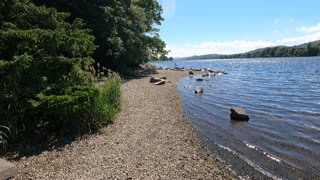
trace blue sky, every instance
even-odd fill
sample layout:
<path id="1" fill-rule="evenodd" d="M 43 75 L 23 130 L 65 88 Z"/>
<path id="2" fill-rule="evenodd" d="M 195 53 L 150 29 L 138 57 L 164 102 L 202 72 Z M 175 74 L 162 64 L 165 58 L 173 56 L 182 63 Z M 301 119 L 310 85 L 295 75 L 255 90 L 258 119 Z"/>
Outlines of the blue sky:
<path id="1" fill-rule="evenodd" d="M 229 0 L 158 0 L 164 10 L 163 15 L 165 19 L 160 27 L 160 35 L 167 45 L 167 49 L 172 51 L 168 55 L 175 57 L 180 57 L 196 55 L 216 53 L 221 54 L 229 54 L 245 52 L 251 50 L 264 47 L 280 45 L 295 45 L 316 40 L 320 40 L 320 0 Z"/>

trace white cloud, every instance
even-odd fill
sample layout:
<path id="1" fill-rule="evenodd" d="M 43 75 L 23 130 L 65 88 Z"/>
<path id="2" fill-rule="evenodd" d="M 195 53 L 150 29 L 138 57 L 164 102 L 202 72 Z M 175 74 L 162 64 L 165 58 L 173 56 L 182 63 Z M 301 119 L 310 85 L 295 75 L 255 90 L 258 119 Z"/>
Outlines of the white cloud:
<path id="1" fill-rule="evenodd" d="M 289 46 L 296 45 L 313 41 L 320 40 L 320 23 L 316 25 L 311 27 L 306 27 L 304 26 L 297 29 L 297 31 L 303 32 L 302 36 L 289 37 L 273 41 L 265 41 L 261 40 L 255 41 L 250 41 L 238 40 L 226 42 L 203 42 L 199 44 L 185 44 L 182 46 L 168 45 L 166 49 L 170 50 L 169 56 L 176 57 L 186 57 L 194 55 L 215 54 L 234 54 L 247 52 L 253 50 L 260 48 L 270 47 L 280 45 L 285 45 Z M 278 23 L 280 22 L 276 19 L 274 23 Z M 278 30 L 273 32 L 274 33 L 278 33 Z"/>
<path id="2" fill-rule="evenodd" d="M 309 27 L 303 26 L 297 29 L 297 31 L 301 32 L 308 33 L 320 32 L 320 23 L 317 24 L 317 25 Z"/>
<path id="3" fill-rule="evenodd" d="M 272 46 L 278 45 L 276 44 L 271 42 L 263 41 L 246 41 L 234 40 L 236 41 L 226 42 L 203 42 L 199 44 L 187 44 L 182 47 L 180 47 L 172 45 L 169 45 L 166 47 L 172 51 L 169 54 L 169 56 L 176 57 L 185 57 L 194 55 L 213 54 L 230 54 L 246 52 L 254 49 Z"/>
<path id="4" fill-rule="evenodd" d="M 166 19 L 172 18 L 175 14 L 176 8 L 176 0 L 163 0 L 162 4 L 163 12 L 163 17 Z"/>
<path id="5" fill-rule="evenodd" d="M 315 33 L 302 36 L 293 37 L 287 38 L 282 39 L 277 41 L 277 43 L 285 45 L 295 45 L 304 43 L 312 41 L 320 40 L 320 31 Z"/>

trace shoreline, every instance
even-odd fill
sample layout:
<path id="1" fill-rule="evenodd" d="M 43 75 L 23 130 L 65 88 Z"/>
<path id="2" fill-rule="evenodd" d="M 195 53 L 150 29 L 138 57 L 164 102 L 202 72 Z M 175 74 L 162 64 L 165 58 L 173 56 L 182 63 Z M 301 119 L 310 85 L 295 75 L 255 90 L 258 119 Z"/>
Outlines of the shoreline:
<path id="1" fill-rule="evenodd" d="M 226 171 L 218 167 L 219 160 L 208 153 L 200 144 L 196 134 L 196 130 L 182 112 L 179 93 L 177 90 L 177 84 L 181 78 L 188 76 L 188 71 L 157 70 L 158 74 L 152 75 L 155 77 L 165 76 L 171 82 L 164 85 L 156 86 L 149 82 L 150 76 L 126 80 L 122 85 L 123 105 L 122 109 L 118 114 L 114 124 L 104 128 L 98 133 L 74 141 L 61 148 L 45 151 L 37 155 L 22 158 L 11 162 L 18 166 L 19 173 L 16 179 L 34 178 L 39 179 L 46 179 L 50 178 L 59 179 L 135 179 L 230 179 L 233 177 Z"/>

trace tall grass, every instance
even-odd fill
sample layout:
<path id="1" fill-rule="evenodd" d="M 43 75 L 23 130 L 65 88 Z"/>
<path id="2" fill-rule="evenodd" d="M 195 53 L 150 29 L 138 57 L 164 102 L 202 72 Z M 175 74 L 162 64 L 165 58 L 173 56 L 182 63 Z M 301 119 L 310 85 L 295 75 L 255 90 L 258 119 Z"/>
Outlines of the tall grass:
<path id="1" fill-rule="evenodd" d="M 0 152 L 3 152 L 1 151 L 6 150 L 8 143 L 8 141 L 11 135 L 11 132 L 9 128 L 5 126 L 0 126 Z"/>

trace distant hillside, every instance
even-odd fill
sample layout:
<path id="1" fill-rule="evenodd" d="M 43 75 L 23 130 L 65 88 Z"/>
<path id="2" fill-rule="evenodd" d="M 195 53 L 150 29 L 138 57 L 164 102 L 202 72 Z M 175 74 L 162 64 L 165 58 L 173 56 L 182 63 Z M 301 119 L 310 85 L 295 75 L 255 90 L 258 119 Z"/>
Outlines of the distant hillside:
<path id="1" fill-rule="evenodd" d="M 185 58 L 182 58 L 187 60 L 192 59 L 217 59 L 221 57 L 223 55 L 215 54 L 206 54 L 208 55 L 194 56 L 189 57 Z"/>
<path id="2" fill-rule="evenodd" d="M 294 46 L 288 47 L 290 46 L 279 46 L 263 48 L 258 49 L 244 53 L 228 55 L 211 54 L 196 56 L 194 56 L 183 58 L 188 60 L 193 59 L 215 59 L 236 58 L 251 58 L 272 57 L 294 57 L 315 56 L 320 56 L 320 40 L 316 41 L 315 41 Z"/>

